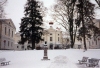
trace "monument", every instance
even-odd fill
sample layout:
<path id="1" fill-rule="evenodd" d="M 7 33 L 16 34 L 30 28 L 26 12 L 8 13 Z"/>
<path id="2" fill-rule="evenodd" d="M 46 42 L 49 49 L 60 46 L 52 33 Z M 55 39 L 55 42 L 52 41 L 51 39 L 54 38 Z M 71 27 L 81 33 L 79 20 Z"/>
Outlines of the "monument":
<path id="1" fill-rule="evenodd" d="M 47 42 L 45 40 L 44 49 L 44 55 L 42 60 L 51 60 L 47 58 L 49 57 L 48 56 L 47 53 L 48 55 L 47 48 L 48 50 L 47 46 Z"/>

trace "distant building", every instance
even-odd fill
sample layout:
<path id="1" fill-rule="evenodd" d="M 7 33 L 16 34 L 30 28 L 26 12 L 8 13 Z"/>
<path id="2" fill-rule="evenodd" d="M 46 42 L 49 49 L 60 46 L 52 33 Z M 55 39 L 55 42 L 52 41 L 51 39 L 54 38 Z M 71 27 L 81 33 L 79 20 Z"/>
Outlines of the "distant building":
<path id="1" fill-rule="evenodd" d="M 87 47 L 90 49 L 100 49 L 100 32 L 99 33 L 99 34 L 95 36 L 90 39 L 87 40 Z M 93 20 L 95 24 L 94 25 L 99 28 L 100 31 L 100 28 L 100 19 L 95 19 Z"/>
<path id="2" fill-rule="evenodd" d="M 51 22 L 49 23 L 50 27 L 49 29 L 46 29 L 42 32 L 45 34 L 41 37 L 45 40 L 43 41 L 42 41 L 38 44 L 40 44 L 42 48 L 44 45 L 46 41 L 47 43 L 47 47 L 50 49 L 54 49 L 54 47 L 59 46 L 61 49 L 62 47 L 63 42 L 63 38 L 62 35 L 63 37 L 62 32 L 60 29 L 60 28 L 57 27 L 55 30 L 52 26 L 53 24 L 53 22 Z"/>
<path id="3" fill-rule="evenodd" d="M 36 43 L 36 47 L 41 46 L 39 47 L 44 47 L 45 42 L 46 43 L 48 48 L 50 49 L 54 49 L 57 45 L 59 48 L 62 48 L 65 43 L 66 45 L 66 42 L 64 42 L 62 30 L 61 32 L 60 28 L 57 27 L 55 30 L 52 25 L 53 25 L 53 22 L 51 22 L 49 23 L 50 27 L 51 28 L 45 29 L 44 29 L 42 38 L 45 40 L 41 41 L 37 44 Z M 27 43 L 27 42 L 23 45 L 19 45 L 18 42 L 20 39 L 20 33 L 16 33 L 15 36 L 15 50 L 23 50 L 27 49 L 27 46 L 30 45 L 30 46 L 32 45 Z"/>
<path id="4" fill-rule="evenodd" d="M 100 49 L 100 31 L 99 34 L 95 36 L 94 36 L 91 38 L 86 38 L 86 45 L 87 49 Z M 78 41 L 76 38 L 75 43 L 74 49 L 75 48 L 77 49 L 80 48 L 84 49 L 84 42 L 82 41 Z M 94 19 L 93 21 L 95 24 L 94 25 L 100 29 L 100 19 Z M 75 44 L 78 43 L 80 44 Z"/>
<path id="5" fill-rule="evenodd" d="M 14 37 L 16 29 L 16 28 L 12 20 L 10 19 L 0 19 L 0 49 L 13 49 L 14 47 L 13 48 L 14 44 Z"/>

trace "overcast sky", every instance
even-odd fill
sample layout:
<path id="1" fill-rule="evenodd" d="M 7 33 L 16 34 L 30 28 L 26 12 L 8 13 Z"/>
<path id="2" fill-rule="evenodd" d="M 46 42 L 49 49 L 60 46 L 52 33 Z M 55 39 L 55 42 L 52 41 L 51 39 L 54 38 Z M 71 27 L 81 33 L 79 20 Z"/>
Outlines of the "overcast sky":
<path id="1" fill-rule="evenodd" d="M 24 6 L 27 0 L 8 0 L 8 2 L 6 4 L 5 11 L 7 15 L 6 16 L 7 18 L 11 18 L 14 23 L 16 27 L 16 30 L 18 33 L 19 29 L 19 25 L 20 27 L 19 23 L 21 23 L 21 18 L 24 17 L 24 12 L 23 14 L 24 10 Z M 56 0 L 39 0 L 44 2 L 44 6 L 48 7 L 49 9 L 55 2 L 54 1 Z M 49 23 L 51 20 L 51 18 L 50 17 L 46 17 L 46 18 L 48 21 Z M 100 16 L 100 13 L 96 14 L 98 15 L 97 18 L 100 18 L 99 14 Z M 92 0 L 91 1 L 94 3 L 94 1 Z M 99 12 L 100 10 L 98 11 L 96 12 Z"/>
<path id="2" fill-rule="evenodd" d="M 18 33 L 19 29 L 19 25 L 20 27 L 19 23 L 21 22 L 21 18 L 24 17 L 24 12 L 23 14 L 24 10 L 24 5 L 25 5 L 27 0 L 8 0 L 8 2 L 7 2 L 5 7 L 5 11 L 7 15 L 6 16 L 7 18 L 11 18 L 14 23 L 16 27 L 16 30 Z M 44 6 L 48 7 L 49 9 L 51 5 L 52 6 L 54 4 L 54 0 L 39 0 L 44 2 Z M 50 19 L 49 17 L 48 19 Z"/>

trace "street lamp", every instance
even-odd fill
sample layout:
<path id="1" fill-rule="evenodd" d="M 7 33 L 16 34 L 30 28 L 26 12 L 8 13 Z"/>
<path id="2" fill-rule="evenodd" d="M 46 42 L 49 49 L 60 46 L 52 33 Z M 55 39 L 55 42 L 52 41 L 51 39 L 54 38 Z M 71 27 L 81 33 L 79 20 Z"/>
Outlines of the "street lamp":
<path id="1" fill-rule="evenodd" d="M 44 48 L 44 56 L 42 60 L 49 60 L 51 59 L 48 59 L 47 52 L 47 48 L 48 50 L 47 45 L 47 41 L 45 41 Z"/>

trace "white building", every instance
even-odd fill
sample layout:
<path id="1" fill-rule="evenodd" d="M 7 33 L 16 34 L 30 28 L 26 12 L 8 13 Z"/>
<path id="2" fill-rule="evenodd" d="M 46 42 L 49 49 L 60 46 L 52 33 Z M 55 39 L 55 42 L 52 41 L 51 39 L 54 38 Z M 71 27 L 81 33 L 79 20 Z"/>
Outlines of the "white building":
<path id="1" fill-rule="evenodd" d="M 47 47 L 50 49 L 54 49 L 56 45 L 57 47 L 58 45 L 61 49 L 62 47 L 62 45 L 66 43 L 63 42 L 63 36 L 62 32 L 59 28 L 55 29 L 52 27 L 53 23 L 52 22 L 48 23 L 50 24 L 50 27 L 48 29 L 44 29 L 43 34 L 45 34 L 41 37 L 45 40 L 43 41 L 42 41 L 38 44 L 36 44 L 36 47 L 41 46 L 39 47 L 44 47 L 45 43 L 46 41 L 47 43 Z M 26 43 L 23 45 L 19 45 L 18 42 L 20 39 L 20 33 L 16 33 L 15 36 L 15 45 L 14 49 L 17 50 L 21 50 L 25 49 L 23 50 L 27 49 L 27 46 L 31 44 Z"/>
<path id="2" fill-rule="evenodd" d="M 87 49 L 100 49 L 100 33 L 99 31 L 99 35 L 95 36 L 90 39 L 89 38 L 87 39 L 86 37 L 86 45 Z M 80 48 L 84 49 L 83 41 L 78 41 L 76 38 L 74 49 L 75 48 L 78 49 L 76 48 Z M 100 19 L 95 19 L 93 20 L 95 24 L 95 26 L 97 26 L 100 30 Z M 76 43 L 79 43 L 78 46 Z"/>
<path id="3" fill-rule="evenodd" d="M 41 47 L 42 46 L 43 47 L 46 41 L 47 43 L 48 48 L 53 49 L 54 49 L 55 45 L 56 46 L 62 47 L 63 42 L 62 31 L 55 29 L 51 26 L 49 27 L 51 28 L 44 30 L 44 35 L 41 37 L 45 40 L 43 41 L 41 41 L 40 44 L 42 43 Z"/>
<path id="4" fill-rule="evenodd" d="M 14 24 L 11 19 L 0 19 L 0 49 L 13 49 L 14 47 L 13 48 L 14 44 L 14 39 L 15 35 L 14 37 L 16 29 L 16 28 Z"/>
<path id="5" fill-rule="evenodd" d="M 94 37 L 92 37 L 92 38 L 87 40 L 87 47 L 90 49 L 100 49 L 100 31 L 99 33 L 99 34 Z M 100 19 L 94 19 L 93 21 L 95 22 L 95 27 L 96 25 L 99 29 L 100 30 Z"/>

